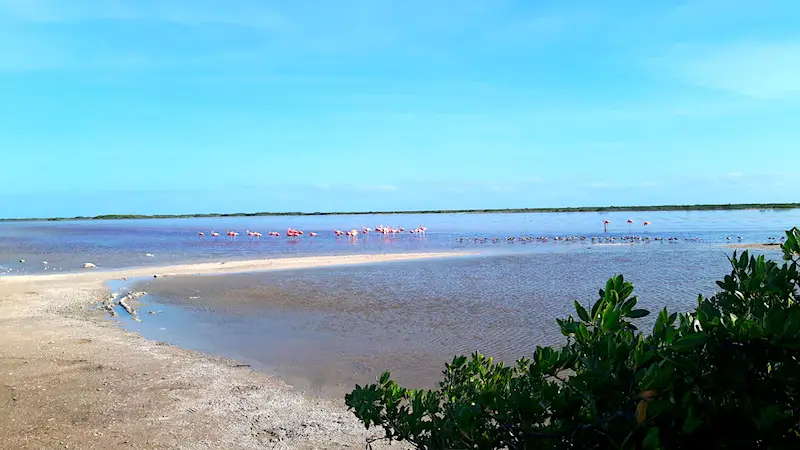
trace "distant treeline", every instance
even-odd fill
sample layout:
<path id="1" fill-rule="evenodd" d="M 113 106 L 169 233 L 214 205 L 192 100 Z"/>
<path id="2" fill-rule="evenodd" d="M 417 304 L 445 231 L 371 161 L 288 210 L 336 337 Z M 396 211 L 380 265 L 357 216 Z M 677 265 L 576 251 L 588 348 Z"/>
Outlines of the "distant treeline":
<path id="1" fill-rule="evenodd" d="M 153 219 L 202 218 L 245 217 L 278 216 L 317 216 L 340 215 L 377 215 L 400 214 L 444 214 L 467 213 L 481 214 L 496 213 L 558 213 L 585 212 L 684 211 L 741 210 L 765 210 L 788 209 L 800 209 L 800 203 L 770 203 L 766 204 L 720 204 L 684 205 L 628 206 L 598 206 L 542 208 L 488 209 L 436 210 L 402 211 L 365 211 L 343 212 L 271 212 L 176 214 L 147 215 L 121 214 L 51 218 L 7 218 L 0 221 L 61 221 L 94 220 Z"/>

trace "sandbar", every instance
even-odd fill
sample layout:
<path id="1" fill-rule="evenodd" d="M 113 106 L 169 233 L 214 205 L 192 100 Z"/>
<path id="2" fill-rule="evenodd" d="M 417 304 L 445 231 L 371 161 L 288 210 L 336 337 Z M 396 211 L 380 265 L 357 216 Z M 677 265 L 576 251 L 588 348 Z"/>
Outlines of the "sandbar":
<path id="1" fill-rule="evenodd" d="M 252 370 L 230 359 L 215 357 L 148 340 L 124 330 L 107 319 L 104 311 L 88 309 L 108 295 L 103 282 L 115 279 L 154 276 L 215 274 L 294 269 L 452 257 L 470 254 L 453 252 L 328 256 L 221 262 L 112 270 L 87 269 L 83 272 L 40 275 L 5 276 L 0 279 L 0 403 L 7 413 L 0 415 L 0 448 L 70 448 L 93 449 L 122 448 L 219 448 L 244 449 L 269 448 L 363 448 L 367 439 L 379 435 L 381 430 L 366 430 L 346 408 L 342 400 L 306 395 L 273 376 Z"/>
<path id="2" fill-rule="evenodd" d="M 737 243 L 735 244 L 725 244 L 724 246 L 727 248 L 741 249 L 764 250 L 773 250 L 780 251 L 781 249 L 780 244 L 776 243 Z"/>

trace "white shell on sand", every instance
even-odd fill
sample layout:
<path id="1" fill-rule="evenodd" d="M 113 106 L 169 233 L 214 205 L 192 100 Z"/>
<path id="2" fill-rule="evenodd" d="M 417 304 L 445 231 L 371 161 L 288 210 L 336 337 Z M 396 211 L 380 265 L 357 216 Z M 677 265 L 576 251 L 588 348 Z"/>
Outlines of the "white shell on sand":
<path id="1" fill-rule="evenodd" d="M 95 264 L 91 263 L 86 263 L 82 266 L 85 268 L 95 268 L 96 266 Z"/>

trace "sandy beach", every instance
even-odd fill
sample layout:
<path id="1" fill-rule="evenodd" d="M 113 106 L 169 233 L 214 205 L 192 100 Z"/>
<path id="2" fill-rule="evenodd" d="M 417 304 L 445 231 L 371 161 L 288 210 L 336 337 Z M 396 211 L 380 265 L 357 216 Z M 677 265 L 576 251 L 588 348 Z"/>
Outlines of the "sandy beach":
<path id="1" fill-rule="evenodd" d="M 365 431 L 340 400 L 306 396 L 276 378 L 238 365 L 235 361 L 213 357 L 148 340 L 120 328 L 108 320 L 104 311 L 88 309 L 108 296 L 103 282 L 126 277 L 214 274 L 336 266 L 459 256 L 465 253 L 410 253 L 404 254 L 331 256 L 224 262 L 104 271 L 90 268 L 78 273 L 5 277 L 0 279 L 0 403 L 9 412 L 0 416 L 2 448 L 69 448 L 92 449 L 129 448 L 363 448 L 366 439 L 380 430 Z"/>
<path id="2" fill-rule="evenodd" d="M 725 244 L 724 247 L 727 248 L 739 249 L 748 250 L 771 250 L 780 251 L 781 249 L 780 244 L 776 243 L 767 243 L 763 244 L 753 243 L 740 243 L 735 244 Z"/>

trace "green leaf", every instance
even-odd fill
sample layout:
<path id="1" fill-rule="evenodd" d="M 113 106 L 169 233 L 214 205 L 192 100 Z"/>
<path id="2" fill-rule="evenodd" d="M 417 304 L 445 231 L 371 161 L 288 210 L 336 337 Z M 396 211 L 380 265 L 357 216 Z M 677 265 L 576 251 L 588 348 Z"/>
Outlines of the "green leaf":
<path id="1" fill-rule="evenodd" d="M 656 450 L 660 449 L 660 445 L 659 430 L 657 427 L 651 427 L 648 431 L 646 436 L 642 443 L 642 448 L 646 450 Z"/>
<path id="2" fill-rule="evenodd" d="M 593 322 L 597 317 L 597 315 L 602 304 L 604 295 L 603 291 L 601 289 L 600 299 L 596 301 L 592 308 L 591 313 L 591 318 Z"/>
<path id="3" fill-rule="evenodd" d="M 614 329 L 619 326 L 620 311 L 617 309 L 613 309 L 613 310 L 606 312 L 603 317 L 602 328 L 605 331 L 609 331 Z"/>
<path id="4" fill-rule="evenodd" d="M 628 317 L 633 319 L 640 318 L 644 317 L 650 314 L 650 311 L 643 309 L 636 309 L 631 311 L 628 315 Z"/>
<path id="5" fill-rule="evenodd" d="M 575 299 L 574 303 L 576 311 L 580 319 L 585 322 L 589 322 L 590 318 L 588 313 L 584 307 L 576 300 Z"/>
<path id="6" fill-rule="evenodd" d="M 671 347 L 680 352 L 689 351 L 701 346 L 707 341 L 707 336 L 702 333 L 691 333 L 683 336 L 673 343 Z"/>
<path id="7" fill-rule="evenodd" d="M 683 424 L 683 431 L 688 434 L 691 433 L 698 428 L 702 424 L 702 420 L 698 416 L 695 411 L 693 407 L 689 407 L 686 418 Z"/>

